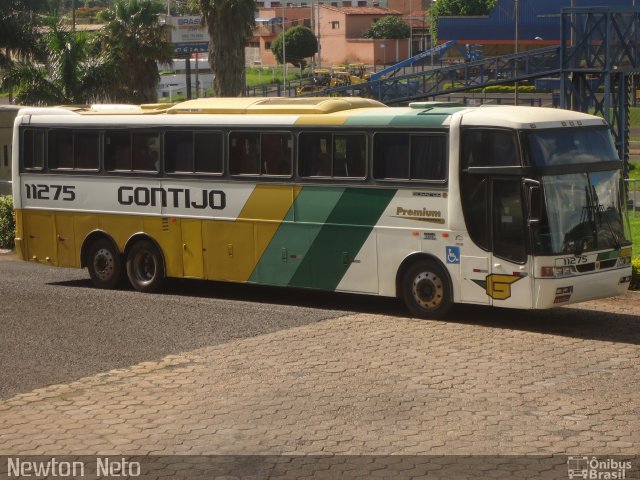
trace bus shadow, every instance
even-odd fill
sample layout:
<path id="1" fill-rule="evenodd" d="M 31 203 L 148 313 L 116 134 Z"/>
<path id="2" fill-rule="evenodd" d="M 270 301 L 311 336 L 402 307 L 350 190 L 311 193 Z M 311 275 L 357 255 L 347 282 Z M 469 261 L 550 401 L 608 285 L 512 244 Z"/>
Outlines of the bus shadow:
<path id="1" fill-rule="evenodd" d="M 640 315 L 628 313 L 622 313 L 603 310 L 590 310 L 568 306 L 545 310 L 527 310 L 505 309 L 471 305 L 458 305 L 449 320 L 454 322 L 487 327 L 536 333 L 580 339 L 601 341 L 640 345 Z"/>
<path id="2" fill-rule="evenodd" d="M 456 305 L 445 321 L 449 322 L 575 338 L 640 345 L 640 315 L 567 307 L 533 311 L 495 308 L 475 305 Z M 173 280 L 168 281 L 162 294 L 181 296 L 277 305 L 337 311 L 383 315 L 407 319 L 411 318 L 400 299 L 376 296 L 270 286 L 184 279 Z M 97 288 L 88 280 L 72 280 L 50 283 L 54 285 L 79 288 Z M 132 291 L 131 286 L 124 289 Z"/>

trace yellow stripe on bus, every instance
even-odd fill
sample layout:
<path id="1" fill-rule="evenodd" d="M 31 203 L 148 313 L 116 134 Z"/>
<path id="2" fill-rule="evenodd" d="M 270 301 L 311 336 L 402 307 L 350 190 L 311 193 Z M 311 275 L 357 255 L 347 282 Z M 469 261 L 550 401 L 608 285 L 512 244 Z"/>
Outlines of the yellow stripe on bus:
<path id="1" fill-rule="evenodd" d="M 207 279 L 246 282 L 301 190 L 300 186 L 270 185 L 257 185 L 235 221 L 229 222 L 221 221 L 203 222 L 203 242 L 205 246 L 205 275 Z"/>

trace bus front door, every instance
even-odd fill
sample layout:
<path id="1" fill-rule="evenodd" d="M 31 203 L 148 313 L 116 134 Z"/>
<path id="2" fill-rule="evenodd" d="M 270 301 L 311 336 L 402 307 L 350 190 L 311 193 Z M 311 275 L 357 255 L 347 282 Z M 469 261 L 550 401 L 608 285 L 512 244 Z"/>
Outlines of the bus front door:
<path id="1" fill-rule="evenodd" d="M 492 244 L 491 271 L 486 280 L 486 291 L 494 306 L 525 308 L 532 308 L 532 281 L 526 246 L 527 242 L 522 196 L 522 189 L 520 179 L 504 178 L 506 179 L 493 179 L 491 185 L 491 238 Z"/>

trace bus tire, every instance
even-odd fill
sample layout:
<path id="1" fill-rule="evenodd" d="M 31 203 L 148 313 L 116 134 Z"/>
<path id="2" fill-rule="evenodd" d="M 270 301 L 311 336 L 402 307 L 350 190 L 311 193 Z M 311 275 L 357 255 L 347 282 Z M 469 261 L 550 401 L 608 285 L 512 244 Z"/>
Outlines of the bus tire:
<path id="1" fill-rule="evenodd" d="M 424 259 L 414 263 L 405 271 L 402 281 L 402 297 L 408 309 L 415 317 L 427 319 L 439 319 L 445 317 L 451 309 L 453 303 L 449 278 L 447 272 L 436 262 Z"/>
<path id="2" fill-rule="evenodd" d="M 122 259 L 120 254 L 114 244 L 109 240 L 105 238 L 101 238 L 91 244 L 88 252 L 87 261 L 87 265 L 90 277 L 94 284 L 98 287 L 104 289 L 115 289 L 120 285 L 123 276 Z"/>
<path id="3" fill-rule="evenodd" d="M 127 275 L 132 286 L 137 290 L 143 292 L 154 292 L 159 290 L 163 285 L 165 278 L 165 271 L 163 258 L 161 253 L 157 247 L 151 242 L 147 240 L 139 240 L 129 250 L 127 254 L 126 269 Z"/>

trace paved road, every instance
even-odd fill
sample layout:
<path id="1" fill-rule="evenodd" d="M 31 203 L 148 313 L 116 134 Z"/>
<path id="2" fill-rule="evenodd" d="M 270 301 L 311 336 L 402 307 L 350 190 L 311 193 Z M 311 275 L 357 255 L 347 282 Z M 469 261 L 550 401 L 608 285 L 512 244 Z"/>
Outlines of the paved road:
<path id="1" fill-rule="evenodd" d="M 363 297 L 343 296 L 207 282 L 172 282 L 168 288 L 173 294 L 142 295 L 132 290 L 107 291 L 94 288 L 85 270 L 51 268 L 18 261 L 11 255 L 0 255 L 0 399 L 54 383 L 61 383 L 92 374 L 132 365 L 147 360 L 159 359 L 166 355 L 227 342 L 232 339 L 245 338 L 342 316 L 352 302 L 355 309 L 366 308 L 371 299 Z M 384 310 L 405 313 L 397 302 L 374 298 L 374 303 Z"/>
<path id="2" fill-rule="evenodd" d="M 394 300 L 204 283 L 175 282 L 175 294 L 143 295 L 130 291 L 105 292 L 93 289 L 80 271 L 44 268 L 4 259 L 0 261 L 0 297 L 2 301 L 0 348 L 0 382 L 5 400 L 0 403 L 0 453 L 65 454 L 379 454 L 512 454 L 516 453 L 637 454 L 640 450 L 640 294 L 630 293 L 618 298 L 542 312 L 460 308 L 446 321 L 417 321 L 406 317 L 401 305 Z"/>

